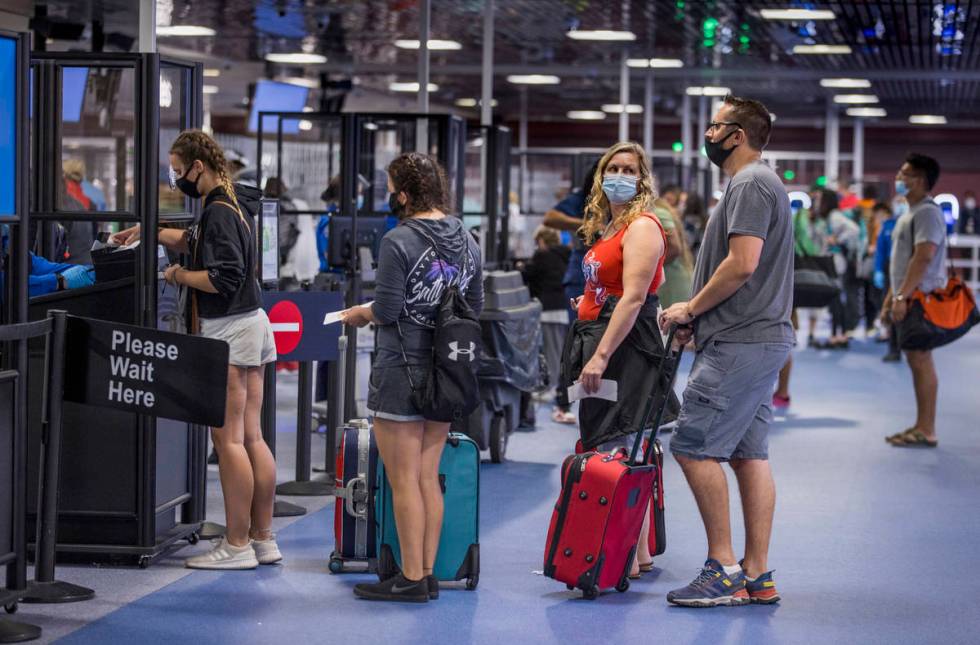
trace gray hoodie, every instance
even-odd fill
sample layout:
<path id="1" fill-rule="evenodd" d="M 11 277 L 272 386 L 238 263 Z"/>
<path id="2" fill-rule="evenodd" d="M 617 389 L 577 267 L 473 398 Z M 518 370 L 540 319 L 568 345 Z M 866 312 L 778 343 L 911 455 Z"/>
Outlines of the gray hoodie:
<path id="1" fill-rule="evenodd" d="M 421 219 L 412 220 L 422 226 L 439 247 L 439 253 L 450 262 L 446 265 L 427 240 L 404 223 L 389 231 L 381 241 L 376 280 L 375 299 L 372 309 L 377 322 L 375 367 L 404 366 L 396 323 L 400 325 L 406 354 L 410 364 L 426 364 L 431 354 L 432 338 L 436 313 L 448 284 L 457 284 L 469 305 L 479 315 L 483 305 L 482 260 L 478 244 L 464 229 L 460 219 L 451 215 L 439 220 Z"/>

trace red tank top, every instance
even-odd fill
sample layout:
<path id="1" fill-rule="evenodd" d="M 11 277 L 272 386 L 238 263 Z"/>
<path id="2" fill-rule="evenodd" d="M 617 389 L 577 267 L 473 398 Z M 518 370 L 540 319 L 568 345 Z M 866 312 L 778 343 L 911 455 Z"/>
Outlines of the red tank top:
<path id="1" fill-rule="evenodd" d="M 623 278 L 623 237 L 630 226 L 626 226 L 609 239 L 597 241 L 585 256 L 582 267 L 585 279 L 585 290 L 578 309 L 578 318 L 585 320 L 597 320 L 604 303 L 610 295 L 621 297 L 624 293 Z M 657 267 L 647 293 L 655 294 L 664 280 L 663 268 L 665 255 L 663 252 L 657 263 Z M 657 217 L 653 213 L 645 212 L 641 215 L 647 217 L 656 222 L 664 242 L 664 250 L 666 250 L 666 235 L 662 226 Z"/>

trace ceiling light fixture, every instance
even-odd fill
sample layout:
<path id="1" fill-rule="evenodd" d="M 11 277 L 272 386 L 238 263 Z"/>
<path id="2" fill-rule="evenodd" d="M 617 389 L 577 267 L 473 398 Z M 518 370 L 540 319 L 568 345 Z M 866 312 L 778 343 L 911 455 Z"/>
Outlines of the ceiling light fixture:
<path id="1" fill-rule="evenodd" d="M 843 94 L 834 96 L 834 102 L 840 104 L 875 104 L 879 103 L 878 97 L 874 95 L 856 94 Z"/>
<path id="2" fill-rule="evenodd" d="M 731 94 L 731 89 L 727 87 L 717 86 L 695 86 L 686 88 L 686 94 L 692 96 L 725 96 Z"/>
<path id="3" fill-rule="evenodd" d="M 623 112 L 623 106 L 620 104 L 604 104 L 602 107 L 603 112 L 615 114 L 619 114 Z M 643 106 L 636 104 L 630 104 L 626 106 L 626 114 L 638 114 L 643 112 Z"/>
<path id="4" fill-rule="evenodd" d="M 831 55 L 840 54 L 851 54 L 851 48 L 847 45 L 838 45 L 814 44 L 812 45 L 795 45 L 791 51 L 796 54 Z"/>
<path id="5" fill-rule="evenodd" d="M 606 117 L 606 113 L 602 111 L 588 110 L 575 110 L 571 111 L 568 111 L 566 115 L 568 119 L 581 120 L 604 120 Z"/>
<path id="6" fill-rule="evenodd" d="M 785 20 L 798 21 L 821 20 L 832 20 L 836 17 L 833 11 L 829 10 L 801 9 L 761 9 L 761 17 L 768 20 Z"/>
<path id="7" fill-rule="evenodd" d="M 427 49 L 435 51 L 452 51 L 462 49 L 462 44 L 453 40 L 429 39 L 427 42 Z M 420 40 L 400 39 L 394 42 L 396 47 L 404 49 L 416 50 L 420 49 Z"/>
<path id="8" fill-rule="evenodd" d="M 636 35 L 630 31 L 604 30 L 571 30 L 567 32 L 567 36 L 575 40 L 600 41 L 636 41 Z"/>
<path id="9" fill-rule="evenodd" d="M 922 125 L 936 125 L 947 124 L 946 116 L 938 115 L 919 114 L 921 115 L 910 115 L 908 123 Z"/>
<path id="10" fill-rule="evenodd" d="M 669 58 L 652 58 L 649 65 L 653 68 L 682 68 L 684 65 L 683 61 L 679 59 Z"/>
<path id="11" fill-rule="evenodd" d="M 848 108 L 846 112 L 848 116 L 857 117 L 885 117 L 887 114 L 885 110 L 881 108 L 875 108 L 864 107 L 860 108 Z"/>
<path id="12" fill-rule="evenodd" d="M 306 131 L 312 130 L 313 126 L 313 122 L 309 120 L 303 119 L 304 120 L 299 120 L 298 125 L 298 129 Z"/>
<path id="13" fill-rule="evenodd" d="M 169 25 L 165 26 L 158 26 L 156 30 L 156 36 L 191 37 L 213 36 L 217 33 L 214 29 L 202 26 L 188 25 Z"/>
<path id="14" fill-rule="evenodd" d="M 216 68 L 205 68 L 203 72 L 203 77 L 219 77 L 221 73 L 221 70 Z"/>
<path id="15" fill-rule="evenodd" d="M 389 84 L 389 90 L 397 92 L 414 92 L 416 93 L 420 91 L 420 84 L 417 82 L 393 82 Z M 428 92 L 434 92 L 439 90 L 438 85 L 434 83 L 428 83 L 427 86 Z"/>
<path id="16" fill-rule="evenodd" d="M 871 87 L 871 83 L 868 79 L 850 78 L 826 78 L 820 80 L 820 86 L 827 88 L 854 89 L 865 89 Z"/>
<path id="17" fill-rule="evenodd" d="M 219 87 L 215 85 L 204 85 L 202 90 L 204 94 L 215 94 L 219 92 Z"/>
<path id="18" fill-rule="evenodd" d="M 478 100 L 474 98 L 459 98 L 454 102 L 457 107 L 468 108 L 473 108 L 482 105 L 482 100 Z M 498 105 L 498 101 L 495 99 L 491 99 L 491 107 L 495 107 Z"/>
<path id="19" fill-rule="evenodd" d="M 327 58 L 320 54 L 298 52 L 293 53 L 269 53 L 265 55 L 265 60 L 275 63 L 288 64 L 319 64 L 327 62 Z"/>
<path id="20" fill-rule="evenodd" d="M 558 76 L 537 74 L 527 74 L 525 75 L 508 75 L 506 78 L 507 81 L 513 84 L 544 85 L 553 85 L 558 84 L 562 81 Z"/>

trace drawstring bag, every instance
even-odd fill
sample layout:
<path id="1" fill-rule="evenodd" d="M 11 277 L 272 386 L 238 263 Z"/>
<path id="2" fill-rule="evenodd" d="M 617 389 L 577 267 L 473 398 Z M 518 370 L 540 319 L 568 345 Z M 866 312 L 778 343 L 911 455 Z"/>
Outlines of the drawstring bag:
<path id="1" fill-rule="evenodd" d="M 972 291 L 959 277 L 951 276 L 944 288 L 927 293 L 916 290 L 909 300 L 908 314 L 898 325 L 899 346 L 904 350 L 930 350 L 950 343 L 964 335 L 980 321 L 980 317 Z"/>

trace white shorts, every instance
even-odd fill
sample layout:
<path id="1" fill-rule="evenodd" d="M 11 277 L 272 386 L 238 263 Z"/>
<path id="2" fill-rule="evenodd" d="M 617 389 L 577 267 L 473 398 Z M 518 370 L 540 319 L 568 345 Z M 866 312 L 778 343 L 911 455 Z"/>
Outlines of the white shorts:
<path id="1" fill-rule="evenodd" d="M 254 311 L 217 318 L 200 318 L 201 335 L 207 338 L 226 341 L 229 346 L 229 365 L 241 367 L 257 367 L 276 360 L 277 356 L 272 328 L 266 313 L 261 308 Z"/>

